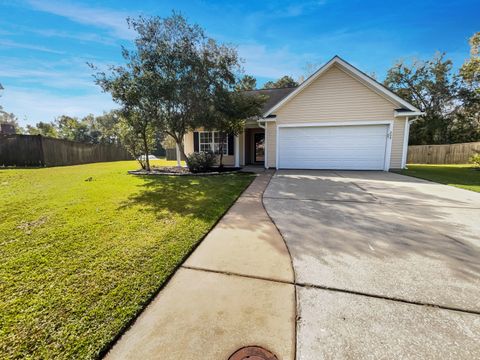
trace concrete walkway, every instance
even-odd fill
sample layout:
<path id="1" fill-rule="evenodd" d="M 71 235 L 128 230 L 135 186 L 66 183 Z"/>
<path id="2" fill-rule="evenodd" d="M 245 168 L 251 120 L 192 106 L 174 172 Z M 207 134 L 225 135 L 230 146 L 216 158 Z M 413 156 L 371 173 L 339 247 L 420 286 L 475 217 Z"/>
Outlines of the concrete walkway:
<path id="1" fill-rule="evenodd" d="M 178 271 L 170 281 L 107 355 L 106 359 L 180 359 L 184 360 L 193 359 L 225 360 L 238 349 L 247 346 L 260 346 L 276 354 L 279 360 L 295 359 L 295 301 L 294 276 L 288 251 L 282 238 L 264 210 L 262 202 L 262 195 L 273 173 L 263 171 L 254 181 Z"/>

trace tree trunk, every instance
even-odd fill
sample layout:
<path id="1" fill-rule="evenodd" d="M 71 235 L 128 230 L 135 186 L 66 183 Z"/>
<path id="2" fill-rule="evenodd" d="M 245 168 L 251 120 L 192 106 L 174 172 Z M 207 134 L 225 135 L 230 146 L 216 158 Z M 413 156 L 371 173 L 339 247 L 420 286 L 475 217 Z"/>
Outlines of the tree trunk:
<path id="1" fill-rule="evenodd" d="M 181 160 L 182 158 L 186 159 L 186 155 L 184 151 L 184 147 L 182 142 L 180 141 L 179 143 L 177 139 L 174 140 L 176 140 L 177 158 L 177 166 L 180 167 L 181 167 Z"/>
<path id="2" fill-rule="evenodd" d="M 149 171 L 151 170 L 150 166 L 149 157 L 149 151 L 147 138 L 145 130 L 142 134 L 144 146 L 145 158 L 145 165 L 146 169 L 145 170 Z"/>
<path id="3" fill-rule="evenodd" d="M 176 143 L 176 155 L 177 163 L 177 167 L 181 167 L 181 154 L 180 147 L 178 143 Z"/>
<path id="4" fill-rule="evenodd" d="M 219 152 L 220 156 L 219 163 L 219 168 L 223 168 L 223 148 L 225 140 L 225 136 L 223 132 L 221 133 L 220 134 L 220 139 Z"/>

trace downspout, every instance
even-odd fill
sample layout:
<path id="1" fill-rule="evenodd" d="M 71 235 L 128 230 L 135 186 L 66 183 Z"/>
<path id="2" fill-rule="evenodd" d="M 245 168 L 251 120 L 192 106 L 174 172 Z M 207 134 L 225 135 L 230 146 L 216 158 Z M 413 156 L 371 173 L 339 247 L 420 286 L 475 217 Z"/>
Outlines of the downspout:
<path id="1" fill-rule="evenodd" d="M 410 119 L 407 115 L 406 120 L 404 138 L 404 145 L 402 157 L 402 169 L 406 168 L 407 159 L 408 155 L 408 143 L 410 126 L 411 124 L 419 119 L 419 116 L 414 117 L 416 118 Z"/>

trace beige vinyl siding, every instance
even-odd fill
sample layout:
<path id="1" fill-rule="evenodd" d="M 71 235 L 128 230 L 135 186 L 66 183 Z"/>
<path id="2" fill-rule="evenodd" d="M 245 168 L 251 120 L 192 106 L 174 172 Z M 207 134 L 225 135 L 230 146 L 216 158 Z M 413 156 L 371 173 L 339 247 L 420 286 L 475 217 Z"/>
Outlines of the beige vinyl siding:
<path id="1" fill-rule="evenodd" d="M 299 122 L 320 122 L 364 120 L 393 120 L 394 109 L 398 107 L 378 94 L 362 83 L 336 66 L 333 66 L 323 74 L 316 80 L 279 109 L 276 113 L 276 119 L 278 124 Z"/>
<path id="2" fill-rule="evenodd" d="M 282 124 L 354 121 L 394 121 L 392 139 L 391 161 L 390 168 L 400 168 L 403 149 L 403 138 L 405 123 L 405 119 L 394 119 L 394 110 L 400 106 L 393 103 L 340 68 L 334 65 L 302 91 L 275 112 L 277 124 Z M 276 167 L 276 126 L 273 122 L 268 124 L 268 167 Z"/>
<path id="3" fill-rule="evenodd" d="M 184 147 L 185 153 L 187 156 L 192 153 L 194 152 L 194 147 L 193 132 L 190 132 L 185 135 L 184 140 Z M 235 163 L 235 157 L 232 155 L 224 155 L 223 158 L 223 163 L 224 165 L 233 166 Z M 203 131 L 202 127 L 196 131 Z M 217 156 L 217 161 L 219 157 L 220 156 Z"/>
<path id="4" fill-rule="evenodd" d="M 186 155 L 188 155 L 194 152 L 194 147 L 193 132 L 190 132 L 186 134 L 184 138 L 184 150 Z"/>
<path id="5" fill-rule="evenodd" d="M 406 120 L 403 118 L 400 119 L 395 119 L 393 124 L 392 143 L 391 152 L 391 156 L 390 169 L 400 169 L 402 165 L 403 148 L 405 125 Z"/>
<path id="6" fill-rule="evenodd" d="M 267 153 L 268 151 L 267 158 L 267 166 L 268 168 L 272 168 L 276 167 L 276 132 L 277 130 L 275 122 L 267 122 L 266 125 L 266 131 Z"/>

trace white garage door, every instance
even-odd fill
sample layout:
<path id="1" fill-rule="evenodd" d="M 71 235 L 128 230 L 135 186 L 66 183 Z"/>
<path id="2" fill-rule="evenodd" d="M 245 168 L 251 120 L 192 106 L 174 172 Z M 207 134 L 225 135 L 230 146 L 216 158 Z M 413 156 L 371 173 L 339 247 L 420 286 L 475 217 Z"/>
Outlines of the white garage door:
<path id="1" fill-rule="evenodd" d="M 339 169 L 362 170 L 383 170 L 385 166 L 386 149 L 388 125 L 363 125 L 359 126 L 332 126 L 310 127 L 279 127 L 279 142 L 278 146 L 279 154 L 278 158 L 279 168 L 292 169 Z"/>

